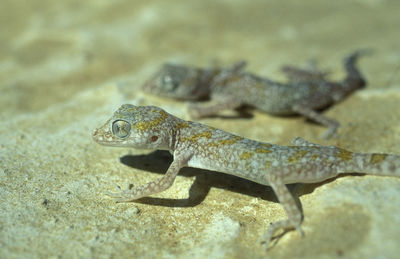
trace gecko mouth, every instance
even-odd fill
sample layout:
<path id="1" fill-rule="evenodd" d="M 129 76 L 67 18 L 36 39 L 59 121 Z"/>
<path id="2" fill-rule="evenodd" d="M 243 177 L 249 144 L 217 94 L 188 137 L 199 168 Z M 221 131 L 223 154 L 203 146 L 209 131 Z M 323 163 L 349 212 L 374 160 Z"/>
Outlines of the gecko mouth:
<path id="1" fill-rule="evenodd" d="M 113 139 L 110 133 L 111 132 L 105 132 L 100 129 L 95 129 L 92 134 L 92 137 L 94 141 L 100 144 L 105 144 L 109 141 L 112 141 Z"/>
<path id="2" fill-rule="evenodd" d="M 109 146 L 122 147 L 127 145 L 128 144 L 128 140 L 126 139 L 123 140 L 114 136 L 113 135 L 110 131 L 104 131 L 100 128 L 101 129 L 95 129 L 92 134 L 92 139 L 97 143 L 102 145 Z"/>

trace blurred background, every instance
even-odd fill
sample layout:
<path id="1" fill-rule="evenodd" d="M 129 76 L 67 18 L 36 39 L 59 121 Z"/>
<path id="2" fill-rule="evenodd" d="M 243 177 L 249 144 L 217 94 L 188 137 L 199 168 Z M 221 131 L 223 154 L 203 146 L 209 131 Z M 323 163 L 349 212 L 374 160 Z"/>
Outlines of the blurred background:
<path id="1" fill-rule="evenodd" d="M 324 68 L 341 72 L 340 64 L 342 56 L 355 49 L 368 47 L 375 49 L 375 55 L 363 61 L 363 71 L 367 70 L 370 83 L 375 88 L 385 88 L 399 82 L 398 70 L 400 57 L 398 28 L 400 23 L 398 17 L 399 1 L 380 0 L 328 1 L 313 0 L 302 2 L 293 0 L 285 1 L 201 1 L 72 1 L 14 1 L 2 0 L 0 14 L 0 84 L 1 90 L 0 107 L 3 111 L 11 109 L 15 112 L 31 111 L 45 108 L 52 104 L 64 101 L 83 89 L 92 88 L 111 80 L 117 81 L 130 76 L 130 89 L 136 89 L 162 62 L 169 61 L 209 67 L 214 61 L 224 65 L 243 59 L 249 62 L 249 70 L 259 74 L 280 79 L 279 67 L 284 64 L 304 64 L 310 60 L 315 60 Z"/>

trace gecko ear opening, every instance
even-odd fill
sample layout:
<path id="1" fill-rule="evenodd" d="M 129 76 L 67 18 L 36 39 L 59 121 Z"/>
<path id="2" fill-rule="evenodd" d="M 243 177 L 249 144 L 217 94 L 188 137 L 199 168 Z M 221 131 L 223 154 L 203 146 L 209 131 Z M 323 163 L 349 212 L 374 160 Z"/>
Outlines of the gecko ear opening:
<path id="1" fill-rule="evenodd" d="M 127 122 L 123 120 L 117 120 L 113 122 L 112 127 L 112 132 L 116 137 L 121 138 L 126 138 L 130 133 L 131 127 L 130 123 Z"/>

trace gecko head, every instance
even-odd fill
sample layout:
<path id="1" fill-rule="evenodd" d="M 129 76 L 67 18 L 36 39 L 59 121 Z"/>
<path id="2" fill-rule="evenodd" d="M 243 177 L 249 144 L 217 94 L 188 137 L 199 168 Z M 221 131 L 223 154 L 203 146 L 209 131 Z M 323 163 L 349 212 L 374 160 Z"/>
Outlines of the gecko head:
<path id="1" fill-rule="evenodd" d="M 195 68 L 167 63 L 165 63 L 148 81 L 144 83 L 142 87 L 143 91 L 153 94 L 172 98 L 176 99 L 191 100 L 196 100 L 204 97 L 204 93 L 198 83 L 199 77 L 199 70 Z"/>
<path id="2" fill-rule="evenodd" d="M 105 124 L 93 132 L 93 137 L 94 141 L 102 145 L 122 147 L 130 147 L 142 149 L 169 149 L 171 138 L 170 134 L 172 127 L 172 122 L 175 118 L 160 108 L 152 106 L 136 106 L 128 104 L 123 104 Z"/>

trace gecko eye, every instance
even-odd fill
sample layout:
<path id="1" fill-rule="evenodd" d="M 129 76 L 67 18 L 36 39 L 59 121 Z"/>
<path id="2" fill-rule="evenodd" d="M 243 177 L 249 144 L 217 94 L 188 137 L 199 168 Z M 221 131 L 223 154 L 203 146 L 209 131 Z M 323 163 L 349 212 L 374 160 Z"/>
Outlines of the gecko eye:
<path id="1" fill-rule="evenodd" d="M 171 76 L 167 75 L 166 75 L 162 77 L 162 85 L 164 86 L 165 90 L 169 91 L 173 91 L 179 86 L 179 82 L 178 81 L 173 79 Z"/>
<path id="2" fill-rule="evenodd" d="M 122 120 L 117 120 L 113 122 L 112 126 L 112 130 L 113 134 L 119 138 L 124 138 L 128 136 L 130 132 L 131 127 L 130 123 L 127 122 Z"/>

